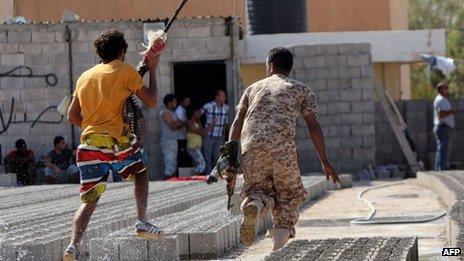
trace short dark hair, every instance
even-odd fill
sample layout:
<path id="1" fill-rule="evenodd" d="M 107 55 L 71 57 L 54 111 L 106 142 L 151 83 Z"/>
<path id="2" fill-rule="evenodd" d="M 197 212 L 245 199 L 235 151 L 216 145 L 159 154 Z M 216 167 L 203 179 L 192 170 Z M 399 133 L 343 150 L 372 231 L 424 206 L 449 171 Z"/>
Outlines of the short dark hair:
<path id="1" fill-rule="evenodd" d="M 18 139 L 17 141 L 16 139 L 15 146 L 17 149 L 21 148 L 26 149 L 27 147 L 26 143 L 24 139 Z"/>
<path id="2" fill-rule="evenodd" d="M 170 102 L 171 102 L 176 99 L 176 96 L 173 94 L 168 94 L 163 98 L 163 102 L 166 107 Z"/>
<path id="3" fill-rule="evenodd" d="M 55 137 L 53 143 L 54 141 L 54 147 L 56 147 L 60 142 L 64 140 L 64 137 L 62 136 L 57 136 Z"/>
<path id="4" fill-rule="evenodd" d="M 293 56 L 291 52 L 287 49 L 282 47 L 278 47 L 270 50 L 268 54 L 268 63 L 273 63 L 276 68 L 279 72 L 289 73 L 291 71 L 293 64 Z"/>
<path id="5" fill-rule="evenodd" d="M 100 35 L 94 39 L 93 43 L 97 53 L 100 58 L 105 62 L 110 62 L 118 58 L 122 52 L 126 53 L 128 45 L 124 38 L 124 34 L 114 29 L 105 32 Z"/>
<path id="6" fill-rule="evenodd" d="M 201 109 L 201 107 L 199 106 L 191 106 L 193 107 L 189 107 L 186 112 L 186 115 L 187 119 L 192 119 L 193 116 L 196 111 Z"/>
<path id="7" fill-rule="evenodd" d="M 214 92 L 215 97 L 217 97 L 218 96 L 220 92 L 224 92 L 224 94 L 226 94 L 225 90 L 221 89 L 216 89 Z"/>

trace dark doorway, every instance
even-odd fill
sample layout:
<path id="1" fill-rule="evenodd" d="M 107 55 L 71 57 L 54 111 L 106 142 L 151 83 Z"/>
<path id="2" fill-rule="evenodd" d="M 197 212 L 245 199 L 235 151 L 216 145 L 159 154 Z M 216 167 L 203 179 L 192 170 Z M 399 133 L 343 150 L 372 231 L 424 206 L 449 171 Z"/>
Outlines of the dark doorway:
<path id="1" fill-rule="evenodd" d="M 226 88 L 227 87 L 226 66 L 225 61 L 206 61 L 204 62 L 194 62 L 178 63 L 174 64 L 174 88 L 176 96 L 183 95 L 187 95 L 190 97 L 193 106 L 200 106 L 214 99 L 214 90 L 221 89 L 227 93 Z"/>

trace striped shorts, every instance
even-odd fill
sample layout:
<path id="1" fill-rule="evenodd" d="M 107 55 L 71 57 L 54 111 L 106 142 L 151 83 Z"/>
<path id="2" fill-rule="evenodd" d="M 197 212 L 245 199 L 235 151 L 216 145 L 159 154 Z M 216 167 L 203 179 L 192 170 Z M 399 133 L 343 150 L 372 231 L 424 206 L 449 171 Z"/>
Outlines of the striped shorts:
<path id="1" fill-rule="evenodd" d="M 111 174 L 116 181 L 120 177 L 126 180 L 133 180 L 134 176 L 147 170 L 144 152 L 142 147 L 135 137 L 126 138 L 128 143 L 121 143 L 107 135 L 97 134 L 93 134 L 88 137 L 83 144 L 80 144 L 77 150 L 77 155 L 76 162 L 80 172 L 80 181 L 81 185 L 80 192 L 80 200 L 84 203 L 97 201 L 106 189 L 106 181 Z"/>

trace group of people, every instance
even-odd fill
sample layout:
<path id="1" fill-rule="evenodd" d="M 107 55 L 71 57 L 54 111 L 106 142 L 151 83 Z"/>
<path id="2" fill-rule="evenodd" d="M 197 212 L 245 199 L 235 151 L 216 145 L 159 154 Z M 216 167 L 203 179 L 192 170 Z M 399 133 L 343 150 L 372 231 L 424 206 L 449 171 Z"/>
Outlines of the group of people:
<path id="1" fill-rule="evenodd" d="M 178 107 L 175 95 L 167 95 L 163 100 L 165 108 L 161 113 L 161 143 L 166 169 L 166 177 L 176 173 L 178 153 L 187 152 L 194 161 L 197 173 L 208 173 L 219 156 L 219 151 L 224 142 L 241 142 L 244 179 L 241 210 L 245 214 L 240 230 L 242 244 L 249 245 L 255 240 L 258 219 L 268 211 L 272 212 L 273 224 L 271 234 L 275 250 L 281 248 L 289 238 L 294 237 L 299 208 L 306 200 L 307 194 L 302 183 L 298 166 L 296 145 L 294 140 L 296 120 L 299 114 L 306 120 L 309 133 L 322 165 L 326 178 L 338 183 L 338 177 L 327 158 L 322 131 L 317 119 L 317 107 L 314 94 L 308 86 L 289 77 L 293 62 L 293 57 L 290 51 L 284 48 L 275 48 L 269 52 L 266 63 L 267 77 L 247 88 L 242 96 L 229 132 L 229 112 L 224 91 L 217 90 L 214 100 L 200 107 L 190 106 L 189 99 L 182 97 Z M 65 142 L 60 136 L 55 139 L 55 149 L 48 155 L 46 175 L 51 182 L 59 182 L 64 172 L 70 180 L 78 169 L 80 177 L 80 205 L 74 216 L 70 241 L 63 255 L 63 261 L 75 260 L 77 251 L 98 201 L 105 191 L 109 176 L 116 176 L 134 183 L 134 194 L 136 210 L 134 229 L 138 236 L 150 240 L 156 240 L 163 236 L 162 230 L 148 220 L 147 211 L 149 185 L 145 152 L 137 134 L 125 121 L 124 108 L 126 101 L 133 95 L 137 96 L 148 109 L 157 107 L 158 94 L 156 71 L 161 55 L 154 45 L 144 53 L 142 69 L 137 69 L 124 61 L 128 45 L 122 32 L 113 29 L 103 33 L 94 39 L 93 46 L 102 61 L 86 71 L 79 77 L 67 115 L 68 122 L 82 129 L 80 144 L 75 152 L 66 150 Z M 20 168 L 22 172 L 35 160 L 33 152 L 28 150 L 24 141 L 18 141 L 16 151 L 7 157 L 6 162 L 11 168 Z M 77 169 L 66 159 L 75 158 Z M 145 85 L 143 77 L 146 72 L 150 81 Z"/>
<path id="2" fill-rule="evenodd" d="M 75 164 L 75 151 L 69 149 L 64 137 L 60 136 L 56 136 L 53 141 L 54 147 L 46 156 L 44 156 L 42 164 L 36 162 L 35 154 L 33 150 L 27 148 L 27 145 L 24 139 L 18 139 L 15 143 L 15 150 L 12 150 L 4 159 L 5 171 L 8 173 L 16 173 L 18 185 L 32 185 L 36 184 L 36 180 L 39 170 L 43 165 L 44 177 L 44 181 L 46 184 L 67 183 L 79 183 L 79 170 Z"/>
<path id="3" fill-rule="evenodd" d="M 163 99 L 165 109 L 160 112 L 161 118 L 161 136 L 160 140 L 163 156 L 165 168 L 164 174 L 166 179 L 178 175 L 178 167 L 189 167 L 192 160 L 195 167 L 194 175 L 202 175 L 210 173 L 213 167 L 220 155 L 220 147 L 224 142 L 227 135 L 229 120 L 229 107 L 226 103 L 226 93 L 222 90 L 216 90 L 214 100 L 201 106 L 192 105 L 189 97 L 185 96 L 181 96 L 179 105 L 175 94 L 168 94 Z"/>

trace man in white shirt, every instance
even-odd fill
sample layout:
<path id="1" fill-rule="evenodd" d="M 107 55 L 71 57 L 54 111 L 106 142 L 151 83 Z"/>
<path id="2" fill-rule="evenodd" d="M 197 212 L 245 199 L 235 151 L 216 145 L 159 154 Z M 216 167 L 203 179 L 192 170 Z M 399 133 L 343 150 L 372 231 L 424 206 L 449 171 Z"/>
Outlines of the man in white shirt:
<path id="1" fill-rule="evenodd" d="M 455 126 L 455 120 L 454 116 L 459 110 L 453 109 L 449 99 L 448 101 L 449 93 L 449 86 L 445 83 L 439 83 L 437 86 L 437 90 L 439 94 L 436 97 L 433 104 L 434 112 L 434 127 L 433 131 L 437 140 L 437 150 L 435 166 L 435 170 L 440 171 L 447 170 L 448 168 L 449 150 L 450 152 L 449 146 L 451 135 L 452 130 Z"/>
<path id="2" fill-rule="evenodd" d="M 187 153 L 187 145 L 186 132 L 187 120 L 188 122 L 186 111 L 190 105 L 190 97 L 183 95 L 179 99 L 179 105 L 175 111 L 175 115 L 179 121 L 183 124 L 184 127 L 178 131 L 178 141 L 177 139 L 178 146 L 177 167 L 187 167 L 191 166 L 191 161 L 189 156 Z"/>

